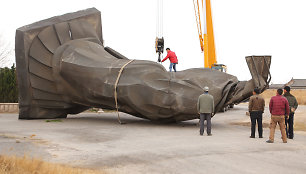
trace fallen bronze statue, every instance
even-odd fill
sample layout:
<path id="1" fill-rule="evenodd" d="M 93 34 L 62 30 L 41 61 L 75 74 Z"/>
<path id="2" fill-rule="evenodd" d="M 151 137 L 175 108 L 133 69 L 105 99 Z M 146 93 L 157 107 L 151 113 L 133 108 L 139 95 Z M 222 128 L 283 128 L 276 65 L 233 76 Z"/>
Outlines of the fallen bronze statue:
<path id="1" fill-rule="evenodd" d="M 250 97 L 254 88 L 258 87 L 262 91 L 267 88 L 271 78 L 269 71 L 272 56 L 250 56 L 246 58 L 252 77 L 250 81 L 239 81 L 235 76 L 215 70 L 200 68 L 186 70 L 175 73 L 167 72 L 163 66 L 151 61 L 129 59 L 112 49 L 103 45 L 101 21 L 101 14 L 96 8 L 85 10 L 58 16 L 31 24 L 17 29 L 16 34 L 16 43 L 15 47 L 19 93 L 19 119 L 64 118 L 69 114 L 77 114 L 91 107 L 96 107 L 104 109 L 116 109 L 134 116 L 156 121 L 167 122 L 183 121 L 198 118 L 196 106 L 198 97 L 202 93 L 205 86 L 210 87 L 210 92 L 214 97 L 216 110 L 220 111 L 227 106 L 236 104 Z"/>

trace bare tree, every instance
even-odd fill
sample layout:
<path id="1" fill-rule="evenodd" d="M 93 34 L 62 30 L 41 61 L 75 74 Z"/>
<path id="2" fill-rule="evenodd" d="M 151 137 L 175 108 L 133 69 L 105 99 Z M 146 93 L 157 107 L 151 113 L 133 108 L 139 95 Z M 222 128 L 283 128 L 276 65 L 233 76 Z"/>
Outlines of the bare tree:
<path id="1" fill-rule="evenodd" d="M 3 35 L 0 34 L 0 67 L 1 67 L 9 62 L 8 58 L 9 56 L 13 51 L 14 50 L 10 47 L 10 43 L 7 41 L 6 40 L 3 36 Z"/>

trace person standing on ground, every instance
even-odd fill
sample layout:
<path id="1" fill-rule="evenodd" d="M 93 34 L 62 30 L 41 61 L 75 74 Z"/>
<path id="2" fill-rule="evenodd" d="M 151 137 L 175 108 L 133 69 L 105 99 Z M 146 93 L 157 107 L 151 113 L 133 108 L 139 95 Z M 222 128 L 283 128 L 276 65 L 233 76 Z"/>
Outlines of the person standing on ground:
<path id="1" fill-rule="evenodd" d="M 287 143 L 287 139 L 285 127 L 285 117 L 289 115 L 289 105 L 288 100 L 284 97 L 282 95 L 283 91 L 282 89 L 278 89 L 276 95 L 277 96 L 274 96 L 270 99 L 269 108 L 271 114 L 270 131 L 270 135 L 269 140 L 265 141 L 268 143 L 273 143 L 274 141 L 275 128 L 277 123 L 279 124 L 280 129 L 282 136 L 283 143 Z"/>
<path id="2" fill-rule="evenodd" d="M 256 120 L 258 125 L 258 130 L 259 138 L 263 138 L 262 117 L 263 111 L 264 113 L 265 102 L 263 98 L 259 95 L 260 91 L 257 87 L 253 91 L 253 96 L 250 97 L 249 104 L 249 110 L 251 122 L 251 134 L 250 138 L 255 138 L 255 134 Z"/>
<path id="3" fill-rule="evenodd" d="M 167 54 L 167 56 L 161 61 L 163 62 L 169 58 L 170 62 L 170 64 L 169 71 L 172 72 L 172 66 L 174 70 L 175 73 L 176 71 L 176 64 L 178 64 L 178 60 L 176 55 L 175 52 L 171 51 L 170 48 L 166 48 Z"/>
<path id="4" fill-rule="evenodd" d="M 294 135 L 293 127 L 294 121 L 294 115 L 296 108 L 297 110 L 298 104 L 298 103 L 296 99 L 290 92 L 290 88 L 289 86 L 285 86 L 284 89 L 284 96 L 288 101 L 290 110 L 289 117 L 289 118 L 287 117 L 286 121 L 285 119 L 286 131 L 287 138 L 292 139 L 293 139 Z"/>
<path id="5" fill-rule="evenodd" d="M 200 95 L 198 99 L 197 108 L 198 112 L 200 115 L 200 135 L 202 136 L 204 132 L 204 120 L 208 121 L 207 122 L 207 135 L 209 136 L 213 135 L 211 133 L 211 119 L 212 115 L 214 112 L 214 98 L 212 95 L 208 94 L 209 89 L 206 85 L 206 87 L 204 87 L 204 94 Z"/>

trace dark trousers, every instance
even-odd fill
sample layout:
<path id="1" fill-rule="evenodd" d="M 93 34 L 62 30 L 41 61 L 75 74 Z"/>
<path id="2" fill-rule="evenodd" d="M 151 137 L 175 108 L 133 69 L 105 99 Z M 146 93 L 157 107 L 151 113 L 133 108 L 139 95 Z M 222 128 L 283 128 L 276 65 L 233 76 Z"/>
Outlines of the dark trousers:
<path id="1" fill-rule="evenodd" d="M 254 137 L 255 137 L 255 132 L 256 122 L 257 120 L 258 127 L 258 131 L 259 137 L 262 137 L 263 130 L 262 125 L 262 111 L 252 111 L 250 112 L 251 124 L 251 136 Z"/>
<path id="2" fill-rule="evenodd" d="M 294 130 L 293 126 L 294 122 L 294 113 L 290 113 L 289 115 L 289 119 L 287 119 L 289 120 L 285 119 L 286 130 L 286 134 L 289 139 L 293 139 L 294 135 L 293 128 Z"/>
<path id="3" fill-rule="evenodd" d="M 211 134 L 211 113 L 201 113 L 200 116 L 200 135 L 203 135 L 204 131 L 204 120 L 208 121 L 207 122 L 207 133 L 208 135 Z"/>

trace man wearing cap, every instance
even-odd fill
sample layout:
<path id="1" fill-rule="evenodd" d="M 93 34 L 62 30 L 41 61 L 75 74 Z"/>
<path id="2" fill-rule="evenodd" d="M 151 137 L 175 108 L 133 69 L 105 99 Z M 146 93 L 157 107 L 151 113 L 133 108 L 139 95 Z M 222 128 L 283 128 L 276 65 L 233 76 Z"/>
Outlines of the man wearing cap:
<path id="1" fill-rule="evenodd" d="M 201 94 L 198 99 L 197 108 L 198 112 L 200 115 L 200 135 L 202 136 L 204 132 L 204 120 L 208 121 L 207 122 L 207 135 L 209 136 L 213 135 L 211 133 L 211 119 L 212 115 L 214 112 L 214 100 L 213 96 L 208 93 L 209 89 L 207 86 L 205 87 L 204 88 L 204 94 Z"/>
<path id="2" fill-rule="evenodd" d="M 290 111 L 289 115 L 290 116 L 285 119 L 286 130 L 286 134 L 289 139 L 293 139 L 294 135 L 293 129 L 294 119 L 294 115 L 296 108 L 297 110 L 298 104 L 298 103 L 296 99 L 290 92 L 290 88 L 289 86 L 285 86 L 284 89 L 284 94 L 283 96 L 288 100 L 289 104 Z"/>

